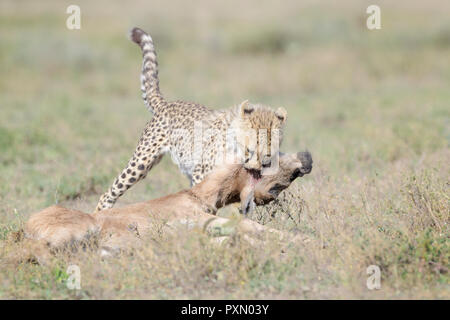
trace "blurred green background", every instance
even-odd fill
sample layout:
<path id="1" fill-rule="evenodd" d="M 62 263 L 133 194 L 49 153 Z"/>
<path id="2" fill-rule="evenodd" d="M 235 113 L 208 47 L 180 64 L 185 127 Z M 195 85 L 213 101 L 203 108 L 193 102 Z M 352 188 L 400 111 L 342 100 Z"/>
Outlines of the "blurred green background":
<path id="1" fill-rule="evenodd" d="M 406 159 L 411 166 L 420 166 L 423 156 L 433 155 L 448 162 L 450 103 L 450 1 L 443 1 L 242 1 L 17 1 L 1 0 L 0 8 L 0 225 L 6 230 L 13 222 L 16 226 L 32 212 L 51 204 L 61 203 L 88 211 L 93 210 L 101 193 L 105 191 L 132 154 L 145 123 L 152 117 L 141 100 L 139 77 L 141 69 L 141 50 L 127 38 L 128 30 L 137 25 L 152 35 L 159 58 L 161 91 L 169 99 L 190 100 L 216 108 L 226 108 L 247 99 L 274 107 L 283 106 L 288 110 L 288 121 L 282 150 L 292 152 L 308 148 L 313 155 L 314 167 L 312 174 L 302 180 L 314 185 L 317 179 L 339 178 L 347 182 L 387 175 Z M 170 157 L 166 157 L 148 176 L 118 201 L 119 205 L 164 195 L 188 186 L 188 181 L 171 162 Z M 81 7 L 81 30 L 68 30 L 66 9 L 72 3 Z M 381 7 L 381 30 L 368 30 L 366 9 L 372 3 Z M 449 172 L 437 167 L 438 174 L 448 182 Z"/>
<path id="2" fill-rule="evenodd" d="M 308 148 L 313 154 L 316 165 L 334 174 L 381 170 L 386 163 L 404 157 L 413 157 L 449 146 L 450 61 L 450 4 L 446 1 L 380 1 L 382 30 L 367 30 L 366 23 L 368 1 L 244 1 L 201 1 L 194 4 L 183 1 L 136 1 L 125 4 L 119 1 L 76 1 L 81 9 L 81 30 L 68 30 L 66 8 L 74 1 L 1 1 L 0 9 L 0 213 L 3 217 L 16 209 L 22 212 L 58 201 L 79 197 L 85 198 L 92 208 L 100 192 L 104 191 L 132 154 L 142 129 L 150 116 L 140 98 L 139 83 L 141 57 L 139 48 L 125 37 L 132 26 L 140 26 L 153 36 L 159 56 L 161 87 L 167 99 L 186 99 L 218 108 L 229 107 L 245 99 L 287 109 L 289 118 L 283 150 L 292 151 Z M 187 181 L 171 163 L 169 158 L 125 197 L 124 201 L 145 198 L 147 194 L 161 195 L 187 185 Z"/>
<path id="3" fill-rule="evenodd" d="M 167 98 L 190 100 L 218 108 L 225 108 L 247 99 L 276 107 L 283 106 L 289 111 L 283 151 L 293 151 L 308 148 L 313 154 L 316 167 L 333 175 L 347 174 L 357 176 L 383 170 L 387 163 L 405 157 L 417 157 L 449 146 L 450 84 L 450 4 L 446 1 L 380 1 L 382 29 L 370 31 L 366 27 L 366 9 L 370 1 L 285 1 L 281 4 L 273 1 L 201 1 L 194 4 L 183 1 L 136 1 L 125 4 L 119 1 L 78 1 L 81 11 L 81 30 L 66 29 L 66 8 L 74 1 L 2 1 L 0 5 L 0 214 L 4 222 L 16 211 L 26 213 L 48 204 L 78 198 L 85 200 L 87 210 L 92 210 L 100 193 L 106 189 L 131 156 L 142 129 L 151 116 L 141 101 L 139 83 L 141 56 L 139 48 L 125 37 L 132 27 L 140 26 L 153 36 L 159 57 L 161 88 Z M 128 202 L 166 194 L 189 184 L 168 158 L 121 201 Z"/>

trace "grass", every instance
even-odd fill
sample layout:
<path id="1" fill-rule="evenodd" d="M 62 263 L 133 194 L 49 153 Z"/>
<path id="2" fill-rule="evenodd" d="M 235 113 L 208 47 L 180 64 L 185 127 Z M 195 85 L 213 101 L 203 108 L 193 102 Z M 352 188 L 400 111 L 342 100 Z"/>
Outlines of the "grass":
<path id="1" fill-rule="evenodd" d="M 285 245 L 268 238 L 263 248 L 251 247 L 237 235 L 225 246 L 214 245 L 202 234 L 189 230 L 175 238 L 154 234 L 143 249 L 107 261 L 87 252 L 73 257 L 58 254 L 48 267 L 28 264 L 0 268 L 0 298 L 79 299 L 132 298 L 273 298 L 278 299 L 351 298 L 449 299 L 449 192 L 450 50 L 450 26 L 446 13 L 450 6 L 444 1 L 411 1 L 406 4 L 381 1 L 382 30 L 370 31 L 365 28 L 367 1 L 342 3 L 285 1 L 281 7 L 274 2 L 202 2 L 193 7 L 182 1 L 148 4 L 144 1 L 125 6 L 115 3 L 78 1 L 82 11 L 82 30 L 70 31 L 65 28 L 65 8 L 71 3 L 2 1 L 0 15 L 0 260 L 16 247 L 6 239 L 9 233 L 20 228 L 32 212 L 56 203 L 90 212 L 130 157 L 146 122 L 151 118 L 140 99 L 139 80 L 141 61 L 139 49 L 124 36 L 131 27 L 140 26 L 153 35 L 159 55 L 161 87 L 167 98 L 192 100 L 216 107 L 228 107 L 246 99 L 274 106 L 283 106 L 289 111 L 283 150 L 293 152 L 307 148 L 313 153 L 314 167 L 310 175 L 297 180 L 274 204 L 259 209 L 251 218 L 283 230 L 308 236 L 308 243 Z M 188 187 L 188 182 L 167 157 L 139 184 L 119 200 L 118 206 L 161 196 Z M 366 288 L 366 268 L 373 263 L 381 268 L 381 289 L 372 291 Z M 81 291 L 69 290 L 65 285 L 69 264 L 81 267 Z M 232 208 L 219 214 L 231 214 Z"/>

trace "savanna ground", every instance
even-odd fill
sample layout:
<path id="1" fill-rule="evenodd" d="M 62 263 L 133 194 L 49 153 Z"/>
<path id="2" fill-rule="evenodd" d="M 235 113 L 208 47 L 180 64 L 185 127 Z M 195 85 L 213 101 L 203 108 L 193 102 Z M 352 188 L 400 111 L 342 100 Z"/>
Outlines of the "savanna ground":
<path id="1" fill-rule="evenodd" d="M 288 246 L 282 254 L 280 249 L 287 246 L 268 239 L 263 248 L 249 246 L 236 235 L 230 246 L 214 246 L 205 235 L 194 231 L 180 234 L 177 239 L 155 236 L 143 250 L 104 261 L 89 252 L 74 257 L 58 256 L 47 266 L 28 264 L 0 267 L 0 298 L 87 299 L 122 298 L 253 298 L 298 299 L 327 298 L 438 298 L 449 299 L 449 212 L 450 26 L 448 1 L 282 1 L 212 1 L 190 3 L 185 1 L 90 2 L 86 1 L 1 1 L 0 12 L 0 260 L 17 247 L 7 239 L 10 232 L 19 229 L 30 213 L 56 203 L 91 212 L 102 194 L 129 159 L 145 124 L 151 117 L 141 101 L 139 85 L 141 57 L 139 48 L 125 37 L 130 28 L 138 25 L 153 35 L 159 53 L 161 89 L 169 99 L 181 98 L 224 108 L 246 99 L 288 109 L 288 122 L 282 151 L 294 152 L 308 148 L 314 157 L 313 173 L 298 180 L 274 204 L 255 213 L 252 218 L 280 229 L 309 236 L 308 242 Z M 188 182 L 167 156 L 146 178 L 117 202 L 118 206 L 160 196 L 188 187 Z M 376 3 L 381 6 L 382 30 L 370 31 L 365 26 L 367 5 Z M 81 7 L 81 31 L 66 30 L 66 7 L 74 2 Z M 81 291 L 66 289 L 67 265 L 76 264 L 81 268 Z M 366 288 L 366 267 L 377 264 L 381 270 L 381 289 L 371 291 Z M 233 214 L 236 209 L 231 208 L 219 214 Z"/>

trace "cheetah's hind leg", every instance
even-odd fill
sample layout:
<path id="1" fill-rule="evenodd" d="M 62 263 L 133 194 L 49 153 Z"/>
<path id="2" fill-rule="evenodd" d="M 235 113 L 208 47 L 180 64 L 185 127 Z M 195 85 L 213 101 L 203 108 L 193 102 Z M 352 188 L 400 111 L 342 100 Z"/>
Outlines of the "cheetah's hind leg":
<path id="1" fill-rule="evenodd" d="M 132 157 L 125 168 L 117 177 L 107 192 L 101 196 L 96 208 L 95 212 L 111 208 L 113 207 L 118 198 L 122 196 L 125 192 L 139 181 L 146 177 L 151 168 L 160 162 L 165 153 L 168 151 L 167 144 L 167 136 L 163 133 L 153 129 L 154 121 L 151 121 L 144 132 Z"/>

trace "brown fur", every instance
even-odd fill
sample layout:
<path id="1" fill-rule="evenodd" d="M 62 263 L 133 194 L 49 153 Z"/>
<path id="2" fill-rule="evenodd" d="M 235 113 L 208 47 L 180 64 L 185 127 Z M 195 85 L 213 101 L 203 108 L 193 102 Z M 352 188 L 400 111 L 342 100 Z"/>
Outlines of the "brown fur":
<path id="1" fill-rule="evenodd" d="M 280 160 L 280 168 L 275 175 L 265 175 L 255 186 L 252 174 L 240 164 L 231 164 L 215 170 L 199 184 L 189 190 L 185 190 L 160 198 L 135 204 L 121 208 L 115 208 L 89 214 L 55 205 L 34 214 L 28 220 L 24 228 L 25 241 L 31 243 L 33 256 L 38 256 L 35 260 L 42 264 L 48 256 L 48 251 L 57 250 L 90 242 L 94 237 L 102 253 L 110 253 L 129 247 L 141 235 L 145 234 L 156 224 L 161 224 L 165 232 L 172 232 L 179 225 L 191 224 L 208 229 L 220 227 L 230 220 L 215 216 L 216 210 L 229 204 L 241 201 L 242 212 L 246 212 L 250 202 L 253 202 L 254 190 L 257 203 L 264 203 L 277 196 L 271 190 L 278 184 L 286 188 L 296 177 L 310 172 L 311 163 L 302 163 L 298 155 L 281 155 Z M 265 231 L 278 233 L 250 220 L 244 218 L 239 225 L 239 229 L 251 236 Z M 277 187 L 278 194 L 281 189 Z M 300 174 L 294 174 L 299 170 Z M 21 252 L 24 259 L 25 255 Z"/>

